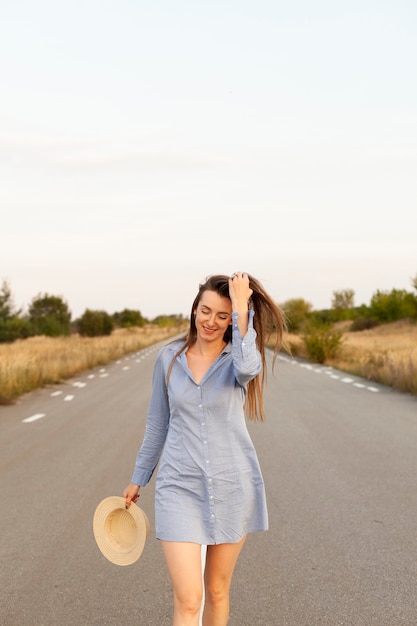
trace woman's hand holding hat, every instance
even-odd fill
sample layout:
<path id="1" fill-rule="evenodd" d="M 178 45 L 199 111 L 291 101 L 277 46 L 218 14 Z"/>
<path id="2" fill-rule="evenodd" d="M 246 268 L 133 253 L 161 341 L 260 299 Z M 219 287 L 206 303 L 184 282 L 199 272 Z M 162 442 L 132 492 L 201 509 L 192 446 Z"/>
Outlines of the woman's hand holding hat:
<path id="1" fill-rule="evenodd" d="M 125 498 L 126 504 L 126 508 L 129 508 L 131 503 L 132 502 L 136 503 L 140 496 L 139 497 L 139 493 L 140 487 L 139 486 L 132 483 L 130 483 L 125 489 L 123 493 L 123 498 Z"/>

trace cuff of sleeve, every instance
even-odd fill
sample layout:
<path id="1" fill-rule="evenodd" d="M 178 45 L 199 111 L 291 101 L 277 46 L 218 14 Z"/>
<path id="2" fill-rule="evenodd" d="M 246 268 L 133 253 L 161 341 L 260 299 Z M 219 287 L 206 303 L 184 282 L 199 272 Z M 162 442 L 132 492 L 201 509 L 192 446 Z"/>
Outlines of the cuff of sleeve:
<path id="1" fill-rule="evenodd" d="M 250 309 L 249 311 L 248 324 L 248 329 L 244 337 L 241 336 L 237 321 L 238 317 L 238 312 L 232 312 L 232 317 L 234 345 L 237 349 L 238 345 L 244 358 L 250 355 L 253 349 L 256 339 L 257 335 L 253 325 L 254 310 Z"/>
<path id="2" fill-rule="evenodd" d="M 253 320 L 255 312 L 253 309 L 249 309 L 248 312 L 248 330 L 252 329 L 253 327 Z M 238 331 L 238 326 L 237 322 L 238 318 L 238 312 L 232 312 L 232 322 L 233 330 L 237 329 Z"/>
<path id="3" fill-rule="evenodd" d="M 131 482 L 137 485 L 144 486 L 149 482 L 151 478 L 153 473 L 148 470 L 137 468 L 136 468 L 132 476 Z"/>

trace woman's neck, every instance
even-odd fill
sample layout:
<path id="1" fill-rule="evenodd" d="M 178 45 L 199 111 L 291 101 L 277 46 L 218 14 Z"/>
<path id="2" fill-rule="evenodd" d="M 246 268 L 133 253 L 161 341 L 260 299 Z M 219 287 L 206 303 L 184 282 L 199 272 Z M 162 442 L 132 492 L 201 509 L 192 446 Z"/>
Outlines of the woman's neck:
<path id="1" fill-rule="evenodd" d="M 223 350 L 226 344 L 223 340 L 221 340 L 214 342 L 209 342 L 203 341 L 197 338 L 195 342 L 189 349 L 191 353 L 197 356 L 205 357 L 210 358 L 217 357 Z"/>

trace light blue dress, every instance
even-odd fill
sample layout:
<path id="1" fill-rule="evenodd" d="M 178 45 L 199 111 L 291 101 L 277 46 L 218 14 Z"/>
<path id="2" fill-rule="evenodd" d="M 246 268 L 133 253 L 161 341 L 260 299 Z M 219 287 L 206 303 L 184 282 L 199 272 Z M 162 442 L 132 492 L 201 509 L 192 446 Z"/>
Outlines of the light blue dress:
<path id="1" fill-rule="evenodd" d="M 261 356 L 256 347 L 256 332 L 252 325 L 254 312 L 250 310 L 248 331 L 242 339 L 237 323 L 237 313 L 232 313 L 232 339 L 206 373 L 200 384 L 196 384 L 188 367 L 186 356 L 184 352 L 177 358 L 171 371 L 168 388 L 166 384 L 168 370 L 173 357 L 182 345 L 181 340 L 165 346 L 159 351 L 153 374 L 152 393 L 147 416 L 145 436 L 137 457 L 132 482 L 143 487 L 148 483 L 159 461 L 155 500 L 156 538 L 167 541 L 193 542 L 205 545 L 237 542 L 248 532 L 268 530 L 268 519 L 264 483 L 255 449 L 247 429 L 243 406 L 248 382 L 261 371 Z"/>

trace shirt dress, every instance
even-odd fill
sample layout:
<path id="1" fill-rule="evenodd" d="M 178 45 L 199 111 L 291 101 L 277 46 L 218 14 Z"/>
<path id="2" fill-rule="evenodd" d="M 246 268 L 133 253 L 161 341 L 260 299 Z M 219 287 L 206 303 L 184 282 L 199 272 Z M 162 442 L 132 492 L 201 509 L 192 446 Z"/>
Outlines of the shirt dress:
<path id="1" fill-rule="evenodd" d="M 184 352 L 174 362 L 167 387 L 167 377 L 170 363 L 182 344 L 181 340 L 160 348 L 154 368 L 151 398 L 147 415 L 145 435 L 136 460 L 132 483 L 143 486 L 149 482 L 158 463 L 159 467 L 156 479 L 155 504 L 156 538 L 167 541 L 193 542 L 205 545 L 239 542 L 247 532 L 268 530 L 268 517 L 263 477 L 253 443 L 248 432 L 243 408 L 247 383 L 261 371 L 261 356 L 256 347 L 256 332 L 253 326 L 253 310 L 249 314 L 249 326 L 246 335 L 242 338 L 237 323 L 237 313 L 232 313 L 232 340 L 210 367 L 199 384 L 195 383 Z"/>

